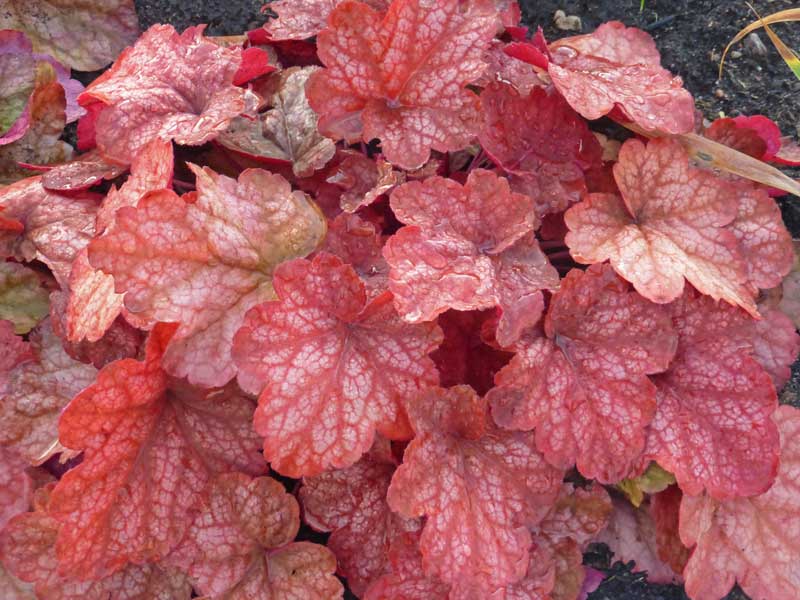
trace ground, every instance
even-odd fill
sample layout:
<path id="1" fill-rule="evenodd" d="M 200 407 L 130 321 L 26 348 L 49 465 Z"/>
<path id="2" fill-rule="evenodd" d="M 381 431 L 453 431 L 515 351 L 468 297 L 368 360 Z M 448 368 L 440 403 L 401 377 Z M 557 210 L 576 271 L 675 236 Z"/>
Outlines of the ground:
<path id="1" fill-rule="evenodd" d="M 710 119 L 741 114 L 764 114 L 777 122 L 785 135 L 800 136 L 800 83 L 781 60 L 763 32 L 759 35 L 769 51 L 763 56 L 752 53 L 742 43 L 735 47 L 737 54 L 729 57 L 723 79 L 717 81 L 719 56 L 727 43 L 742 27 L 754 19 L 744 1 L 716 0 L 645 0 L 644 10 L 640 11 L 640 0 L 521 0 L 524 22 L 529 25 L 542 25 L 548 40 L 574 33 L 556 30 L 552 18 L 557 9 L 582 18 L 584 32 L 591 31 L 604 21 L 617 20 L 648 30 L 654 37 L 661 52 L 664 66 L 682 77 L 695 98 L 699 109 Z M 178 30 L 199 23 L 209 23 L 208 32 L 213 35 L 238 34 L 264 23 L 260 0 L 135 0 L 143 29 L 155 23 L 172 23 Z M 677 600 L 687 598 L 679 586 L 655 586 L 647 583 L 641 574 L 633 574 L 621 565 L 609 569 L 609 577 L 589 600 Z M 795 237 L 800 237 L 800 200 L 791 198 L 781 202 L 785 221 Z M 793 0 L 753 0 L 756 9 L 766 14 L 798 6 Z M 783 39 L 795 49 L 800 48 L 800 24 L 775 26 Z M 782 399 L 796 404 L 800 387 L 800 368 L 796 368 L 793 380 L 784 392 Z M 595 565 L 602 566 L 607 558 L 599 553 L 589 555 Z M 740 600 L 747 597 L 736 589 L 727 600 Z"/>

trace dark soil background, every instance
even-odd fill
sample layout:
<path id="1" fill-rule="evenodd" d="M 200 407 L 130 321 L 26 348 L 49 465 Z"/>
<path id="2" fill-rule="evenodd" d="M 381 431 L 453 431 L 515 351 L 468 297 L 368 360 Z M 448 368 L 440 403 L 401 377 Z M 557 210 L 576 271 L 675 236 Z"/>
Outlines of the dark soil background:
<path id="1" fill-rule="evenodd" d="M 698 107 L 708 119 L 743 114 L 764 114 L 777 122 L 785 135 L 800 137 L 800 83 L 780 58 L 763 31 L 759 35 L 767 49 L 766 55 L 760 55 L 742 42 L 734 47 L 726 62 L 726 70 L 721 81 L 717 81 L 719 57 L 726 44 L 739 30 L 755 18 L 742 0 L 645 0 L 645 8 L 640 13 L 640 0 L 520 0 L 525 25 L 542 26 L 549 40 L 578 32 L 558 30 L 552 21 L 556 9 L 581 18 L 584 32 L 590 32 L 604 21 L 619 20 L 650 32 L 662 54 L 662 65 L 683 77 L 686 86 L 694 95 Z M 134 0 L 143 30 L 155 23 L 169 23 L 180 29 L 200 23 L 207 23 L 210 35 L 234 35 L 261 25 L 267 19 L 260 11 L 262 0 Z M 586 557 L 586 562 L 604 570 L 609 575 L 600 588 L 589 596 L 590 600 L 687 600 L 681 587 L 649 584 L 642 573 L 632 573 L 628 567 L 619 563 L 611 564 L 607 552 L 594 548 Z M 781 202 L 786 223 L 796 238 L 800 237 L 800 198 L 787 198 Z M 782 39 L 793 48 L 800 49 L 800 24 L 783 24 L 774 26 Z M 800 365 L 796 364 L 793 379 L 781 395 L 782 401 L 800 406 Z M 790 0 L 753 0 L 754 7 L 764 15 L 799 5 Z M 743 600 L 747 598 L 737 587 L 726 600 Z"/>

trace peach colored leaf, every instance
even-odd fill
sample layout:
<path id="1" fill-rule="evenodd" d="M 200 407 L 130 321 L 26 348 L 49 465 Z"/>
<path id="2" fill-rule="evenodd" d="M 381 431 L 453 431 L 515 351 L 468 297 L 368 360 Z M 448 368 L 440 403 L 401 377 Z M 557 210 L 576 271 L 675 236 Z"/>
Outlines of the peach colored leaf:
<path id="1" fill-rule="evenodd" d="M 91 265 L 113 276 L 117 293 L 125 292 L 125 306 L 139 318 L 182 323 L 164 358 L 165 368 L 172 374 L 203 386 L 223 385 L 237 373 L 230 354 L 232 340 L 249 308 L 274 296 L 271 282 L 273 269 L 282 261 L 310 253 L 321 241 L 325 232 L 325 221 L 314 204 L 301 192 L 293 192 L 288 182 L 280 176 L 257 169 L 248 169 L 240 174 L 238 181 L 218 174 L 209 169 L 191 166 L 197 178 L 197 194 L 182 199 L 169 190 L 148 194 L 135 208 L 130 206 L 118 209 L 113 229 L 90 244 L 89 257 Z"/>
<path id="2" fill-rule="evenodd" d="M 429 158 L 431 149 L 443 152 L 462 149 L 478 131 L 480 116 L 480 100 L 466 87 L 486 69 L 481 56 L 495 33 L 496 15 L 494 7 L 484 2 L 461 3 L 457 0 L 442 0 L 433 4 L 422 0 L 395 0 L 384 15 L 362 2 L 346 1 L 338 5 L 330 15 L 327 28 L 316 38 L 319 57 L 326 68 L 312 75 L 307 87 L 309 102 L 320 117 L 319 128 L 324 135 L 349 141 L 379 139 L 386 160 L 409 171 L 421 167 Z"/>
<path id="3" fill-rule="evenodd" d="M 0 5 L 0 29 L 15 29 L 23 31 L 32 39 L 35 51 L 50 54 L 70 67 L 81 71 L 92 71 L 100 69 L 109 64 L 125 46 L 133 43 L 139 33 L 137 17 L 132 0 L 39 0 L 34 4 L 20 0 L 1 0 Z"/>
<path id="4" fill-rule="evenodd" d="M 66 121 L 66 99 L 64 90 L 57 80 L 56 73 L 52 65 L 46 62 L 40 62 L 37 66 L 36 83 L 28 108 L 30 121 L 29 126 L 22 137 L 12 143 L 0 146 L 0 185 L 12 183 L 31 175 L 31 170 L 20 166 L 20 163 L 37 165 L 63 162 L 72 158 L 73 150 L 70 145 L 60 140 Z"/>
<path id="5" fill-rule="evenodd" d="M 684 495 L 680 510 L 680 537 L 685 544 L 694 548 L 684 572 L 687 592 L 694 600 L 716 600 L 727 594 L 736 582 L 750 597 L 768 600 L 781 600 L 795 596 L 800 582 L 796 571 L 797 541 L 800 537 L 800 488 L 800 412 L 791 406 L 781 406 L 773 416 L 781 437 L 781 459 L 777 479 L 769 490 L 758 496 L 719 501 L 705 495 L 695 497 Z"/>
<path id="6" fill-rule="evenodd" d="M 61 523 L 56 546 L 61 572 L 81 573 L 82 579 L 102 579 L 130 564 L 162 559 L 179 542 L 191 521 L 190 508 L 197 503 L 214 474 L 235 470 L 257 475 L 266 469 L 257 451 L 258 439 L 250 429 L 254 403 L 235 389 L 197 390 L 167 376 L 160 366 L 164 349 L 177 326 L 159 324 L 151 332 L 144 362 L 124 358 L 108 365 L 98 374 L 96 382 L 73 399 L 59 420 L 59 440 L 70 449 L 83 451 L 83 461 L 63 475 L 52 495 L 51 514 Z"/>
<path id="7" fill-rule="evenodd" d="M 42 186 L 40 177 L 32 177 L 0 189 L 0 205 L 4 218 L 14 219 L 22 223 L 23 231 L 0 231 L 0 252 L 5 256 L 13 256 L 19 260 L 29 261 L 38 260 L 46 264 L 62 286 L 66 286 L 73 261 L 81 250 L 86 247 L 95 231 L 95 218 L 99 197 L 93 193 L 83 192 L 67 196 L 45 190 Z"/>
<path id="8" fill-rule="evenodd" d="M 229 591 L 217 596 L 205 596 L 199 600 L 303 600 L 307 599 L 322 600 L 340 600 L 343 596 L 343 585 L 334 575 L 336 568 L 336 560 L 332 552 L 323 546 L 303 541 L 288 544 L 265 553 L 252 565 L 245 578 Z"/>
<path id="9" fill-rule="evenodd" d="M 314 37 L 325 28 L 329 16 L 332 10 L 344 0 L 278 0 L 269 4 L 269 9 L 277 14 L 277 18 L 268 22 L 264 27 L 270 37 L 275 40 L 300 40 Z M 366 4 L 377 10 L 385 10 L 389 5 L 388 0 L 364 0 Z"/>
<path id="10" fill-rule="evenodd" d="M 264 551 L 283 546 L 293 540 L 299 529 L 299 507 L 294 497 L 287 493 L 280 483 L 268 477 L 251 478 L 243 473 L 229 473 L 218 476 L 211 482 L 208 494 L 196 508 L 185 536 L 165 561 L 187 573 L 198 593 L 216 597 L 239 585 L 256 563 L 263 562 Z"/>
<path id="11" fill-rule="evenodd" d="M 481 93 L 484 121 L 479 136 L 480 143 L 495 164 L 506 172 L 524 180 L 526 187 L 536 186 L 538 193 L 531 194 L 538 217 L 553 212 L 560 212 L 581 199 L 582 194 L 586 192 L 583 170 L 601 163 L 602 149 L 584 121 L 556 91 L 538 87 L 532 89 L 529 95 L 523 95 L 508 84 L 493 83 Z"/>
<path id="12" fill-rule="evenodd" d="M 42 281 L 36 272 L 20 264 L 11 262 L 1 262 L 0 267 L 0 320 L 10 321 L 14 326 L 14 331 L 18 334 L 24 334 L 30 331 L 49 311 L 49 299 L 47 290 L 42 286 Z"/>
<path id="13" fill-rule="evenodd" d="M 449 389 L 431 388 L 408 400 L 406 406 L 416 436 L 406 450 L 403 463 L 394 474 L 386 497 L 390 507 L 406 518 L 427 516 L 420 544 L 426 574 L 434 574 L 447 583 L 464 585 L 477 590 L 489 591 L 524 578 L 527 569 L 531 535 L 527 528 L 537 523 L 545 516 L 559 489 L 562 472 L 548 465 L 537 451 L 532 434 L 504 431 L 494 427 L 487 415 L 486 404 L 469 386 L 457 386 Z"/>
<path id="14" fill-rule="evenodd" d="M 312 261 L 297 259 L 277 267 L 274 283 L 279 300 L 258 305 L 250 311 L 234 340 L 233 355 L 239 371 L 238 382 L 246 392 L 261 393 L 254 427 L 264 438 L 264 453 L 274 469 L 290 477 L 317 475 L 329 467 L 341 468 L 354 464 L 372 445 L 375 430 L 391 439 L 409 439 L 412 434 L 401 402 L 437 380 L 434 364 L 427 355 L 441 343 L 441 331 L 434 323 L 408 324 L 395 314 L 389 292 L 367 302 L 365 287 L 354 270 L 330 254 L 318 253 Z"/>
<path id="15" fill-rule="evenodd" d="M 295 176 L 308 176 L 325 166 L 335 153 L 336 147 L 332 140 L 320 135 L 317 128 L 318 117 L 310 107 L 306 98 L 305 85 L 309 78 L 319 67 L 292 67 L 274 75 L 275 90 L 268 101 L 272 108 L 256 119 L 239 117 L 232 122 L 229 128 L 218 137 L 218 142 L 226 148 L 242 153 L 251 158 L 290 162 Z"/>
<path id="16" fill-rule="evenodd" d="M 66 338 L 75 343 L 85 339 L 93 343 L 102 337 L 122 311 L 124 294 L 115 293 L 114 277 L 94 267 L 89 263 L 88 250 L 82 250 L 73 263 L 69 281 L 69 298 L 66 310 Z M 135 206 L 141 197 L 148 192 L 168 188 L 171 184 L 173 169 L 172 142 L 156 139 L 147 144 L 134 160 L 128 180 L 118 189 L 112 186 L 98 211 L 96 219 L 97 232 L 101 233 L 111 228 L 117 210 L 125 206 Z"/>
<path id="17" fill-rule="evenodd" d="M 68 298 L 65 310 L 65 321 L 66 339 L 72 342 L 79 342 L 85 339 L 93 343 L 100 339 L 123 310 L 123 295 L 115 292 L 113 277 L 91 266 L 88 259 L 88 249 L 83 248 L 73 262 L 68 284 Z"/>
<path id="18" fill-rule="evenodd" d="M 78 98 L 83 106 L 99 101 L 107 105 L 100 113 L 95 124 L 97 145 L 103 155 L 116 162 L 129 164 L 143 146 L 154 138 L 173 139 L 179 144 L 200 145 L 211 140 L 227 128 L 232 120 L 246 110 L 246 90 L 233 85 L 233 78 L 241 63 L 241 47 L 224 48 L 205 38 L 202 26 L 188 29 L 180 36 L 170 25 L 154 25 L 138 39 L 135 45 L 125 51 L 110 69 L 92 83 Z"/>
<path id="19" fill-rule="evenodd" d="M 734 307 L 713 301 L 688 289 L 682 298 L 672 305 L 672 319 L 679 335 L 678 349 L 669 370 L 651 378 L 657 388 L 657 411 L 650 428 L 645 457 L 654 460 L 673 474 L 685 494 L 697 495 L 705 489 L 712 497 L 720 499 L 758 494 L 767 490 L 774 480 L 778 462 L 778 432 L 770 416 L 777 406 L 777 396 L 769 375 L 752 356 L 752 321 L 746 314 Z"/>
<path id="20" fill-rule="evenodd" d="M 45 188 L 52 191 L 72 191 L 86 189 L 104 180 L 114 179 L 126 171 L 129 166 L 108 162 L 98 151 L 94 150 L 81 155 L 74 160 L 57 166 L 45 172 L 42 176 L 42 183 Z"/>
<path id="21" fill-rule="evenodd" d="M 398 537 L 405 533 L 419 530 L 422 524 L 416 519 L 404 519 L 391 511 L 386 501 L 386 493 L 396 466 L 387 440 L 378 438 L 369 453 L 349 468 L 331 471 L 304 479 L 299 495 L 304 511 L 304 520 L 315 530 L 332 532 L 326 545 L 337 557 L 339 573 L 347 578 L 349 588 L 359 597 L 363 596 L 369 584 L 390 569 L 388 550 Z"/>
<path id="22" fill-rule="evenodd" d="M 395 296 L 395 304 L 403 318 L 411 322 L 431 320 L 448 309 L 469 310 L 500 306 L 508 322 L 500 325 L 506 335 L 502 343 L 511 343 L 520 329 L 537 321 L 543 307 L 542 289 L 557 287 L 558 274 L 548 262 L 531 233 L 535 224 L 530 198 L 510 191 L 507 181 L 486 170 L 477 169 L 471 172 L 464 186 L 452 180 L 439 177 L 403 184 L 392 193 L 391 206 L 398 219 L 407 225 L 390 238 L 384 248 L 384 255 L 390 266 L 390 288 Z M 524 324 L 515 324 L 522 316 L 516 313 L 523 305 L 529 310 Z"/>
<path id="23" fill-rule="evenodd" d="M 687 155 L 678 142 L 667 139 L 654 139 L 646 145 L 637 140 L 628 140 L 622 147 L 613 173 L 623 197 L 609 194 L 588 194 L 584 200 L 567 211 L 565 221 L 570 230 L 565 239 L 574 259 L 586 264 L 609 260 L 617 272 L 632 283 L 638 292 L 653 302 L 668 303 L 680 297 L 686 279 L 704 294 L 736 304 L 757 315 L 752 290 L 748 285 L 746 266 L 735 233 L 725 229 L 738 215 L 738 205 L 730 200 L 737 195 L 732 185 L 711 173 L 690 166 Z"/>
<path id="24" fill-rule="evenodd" d="M 656 410 L 656 389 L 646 376 L 667 369 L 677 347 L 677 336 L 672 326 L 668 310 L 647 301 L 637 294 L 608 266 L 597 265 L 584 272 L 573 269 L 562 282 L 559 290 L 552 298 L 545 323 L 546 337 L 530 337 L 519 344 L 519 353 L 495 377 L 496 387 L 487 394 L 495 420 L 500 426 L 517 430 L 535 430 L 536 445 L 550 463 L 565 470 L 575 463 L 583 475 L 607 483 L 614 483 L 628 475 L 644 447 L 647 427 Z"/>
<path id="25" fill-rule="evenodd" d="M 40 324 L 31 335 L 34 358 L 19 364 L 9 372 L 6 385 L 0 391 L 0 444 L 13 449 L 32 464 L 40 464 L 63 449 L 58 436 L 58 420 L 65 406 L 80 392 L 94 381 L 97 371 L 93 366 L 76 361 L 66 354 L 58 337 L 53 332 L 51 323 L 49 318 Z"/>
<path id="26" fill-rule="evenodd" d="M 599 536 L 597 541 L 607 544 L 614 554 L 615 560 L 626 562 L 635 561 L 634 571 L 647 571 L 647 579 L 653 583 L 680 583 L 682 579 L 679 573 L 675 573 L 669 565 L 658 556 L 656 524 L 645 503 L 636 510 L 627 501 L 614 498 L 613 503 L 614 508 L 608 528 Z"/>
<path id="27" fill-rule="evenodd" d="M 659 130 L 672 134 L 686 133 L 693 130 L 695 117 L 692 95 L 682 87 L 682 80 L 661 67 L 659 53 L 650 35 L 636 28 L 627 28 L 617 20 L 602 24 L 594 33 L 560 39 L 550 45 L 551 57 L 547 68 L 554 85 L 574 109 L 587 119 L 598 119 L 619 106 L 626 116 L 646 129 Z"/>
<path id="28" fill-rule="evenodd" d="M 135 206 L 143 195 L 151 191 L 169 188 L 172 182 L 174 167 L 174 155 L 171 142 L 156 138 L 144 145 L 130 166 L 130 175 L 123 185 L 118 189 L 112 185 L 98 212 L 97 219 L 98 234 L 104 232 L 113 222 L 116 211 L 125 206 Z"/>
<path id="29" fill-rule="evenodd" d="M 754 322 L 752 339 L 753 349 L 753 356 L 770 375 L 775 386 L 778 391 L 791 379 L 791 368 L 800 353 L 800 338 L 791 319 L 779 309 L 759 307 L 763 318 Z"/>
<path id="30" fill-rule="evenodd" d="M 183 575 L 152 564 L 131 565 L 107 577 L 94 581 L 84 581 L 60 573 L 55 548 L 59 527 L 59 522 L 46 512 L 45 507 L 39 507 L 34 511 L 17 516 L 0 535 L 0 557 L 8 569 L 23 581 L 35 584 L 36 597 L 40 600 L 187 600 L 191 597 L 191 587 Z"/>
<path id="31" fill-rule="evenodd" d="M 735 194 L 739 207 L 736 219 L 728 226 L 739 242 L 739 248 L 746 264 L 749 283 L 758 288 L 765 289 L 777 286 L 790 271 L 794 258 L 791 235 L 784 225 L 779 207 L 763 188 L 759 188 L 745 181 L 737 181 L 733 183 Z"/>

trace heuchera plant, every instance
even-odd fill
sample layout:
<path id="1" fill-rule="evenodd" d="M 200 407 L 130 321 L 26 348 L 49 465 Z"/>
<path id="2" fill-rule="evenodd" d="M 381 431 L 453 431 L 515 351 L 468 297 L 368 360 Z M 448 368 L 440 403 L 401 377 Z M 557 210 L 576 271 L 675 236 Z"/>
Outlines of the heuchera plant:
<path id="1" fill-rule="evenodd" d="M 269 6 L 279 16 L 243 37 L 209 38 L 201 25 L 181 33 L 159 24 L 137 37 L 131 2 L 61 2 L 33 12 L 22 2 L 0 0 L 0 252 L 0 595 L 5 599 L 223 600 L 336 599 L 348 589 L 364 600 L 585 600 L 602 576 L 581 564 L 589 543 L 603 542 L 655 582 L 683 582 L 692 600 L 719 600 L 737 583 L 755 599 L 780 600 L 797 597 L 800 550 L 800 411 L 776 400 L 800 348 L 800 268 L 777 205 L 774 164 L 799 164 L 798 147 L 762 115 L 701 122 L 680 79 L 667 72 L 649 35 L 616 22 L 551 43 L 519 26 L 519 9 L 513 0 L 281 0 Z M 113 65 L 84 90 L 65 68 L 97 69 L 120 53 Z M 721 151 L 720 171 L 698 162 L 697 142 Z M 77 119 L 78 154 L 59 138 L 66 123 Z M 328 536 L 308 537 L 297 538 L 301 523 Z"/>

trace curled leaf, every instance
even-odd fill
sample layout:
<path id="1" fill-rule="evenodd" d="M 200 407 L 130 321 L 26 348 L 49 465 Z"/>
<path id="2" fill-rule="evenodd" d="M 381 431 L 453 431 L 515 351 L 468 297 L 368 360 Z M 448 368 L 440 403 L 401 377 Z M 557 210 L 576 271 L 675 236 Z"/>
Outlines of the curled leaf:
<path id="1" fill-rule="evenodd" d="M 272 108 L 256 119 L 241 117 L 234 120 L 228 129 L 218 137 L 218 142 L 225 147 L 256 159 L 266 159 L 291 163 L 293 172 L 298 176 L 307 176 L 324 166 L 334 155 L 336 148 L 333 141 L 321 135 L 317 129 L 317 116 L 310 107 L 305 92 L 306 81 L 319 67 L 293 67 L 276 74 L 275 91 L 269 101 Z"/>

